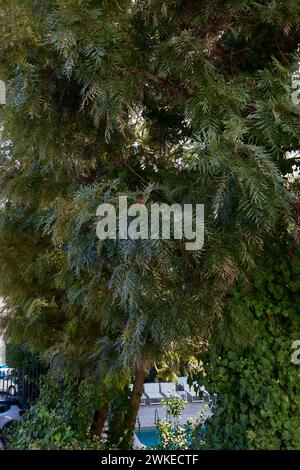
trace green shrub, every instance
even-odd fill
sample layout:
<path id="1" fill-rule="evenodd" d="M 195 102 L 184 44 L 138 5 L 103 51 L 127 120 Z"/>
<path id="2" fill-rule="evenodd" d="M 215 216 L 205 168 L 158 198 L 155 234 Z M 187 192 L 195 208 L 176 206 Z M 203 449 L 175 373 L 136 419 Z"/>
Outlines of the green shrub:
<path id="1" fill-rule="evenodd" d="M 204 383 L 209 392 L 218 394 L 213 410 L 214 414 L 207 424 L 206 439 L 206 447 L 214 449 L 300 449 L 300 366 L 291 362 L 293 340 L 300 340 L 299 320 L 300 316 L 300 282 L 299 278 L 300 268 L 300 248 L 286 244 L 282 247 L 272 247 L 263 267 L 258 271 L 251 293 L 232 292 L 240 301 L 242 306 L 246 305 L 251 312 L 256 330 L 256 336 L 252 338 L 246 348 L 241 347 L 227 352 L 216 347 L 211 349 L 203 358 L 205 373 L 198 376 L 198 383 Z"/>
<path id="2" fill-rule="evenodd" d="M 50 450 L 73 449 L 103 449 L 104 445 L 101 440 L 91 436 L 90 429 L 95 401 L 95 386 L 87 382 L 79 384 L 66 378 L 62 381 L 49 376 L 44 379 L 40 397 L 36 404 L 29 409 L 25 414 L 22 420 L 9 427 L 4 433 L 4 439 L 13 450 Z"/>
<path id="3" fill-rule="evenodd" d="M 198 417 L 194 419 L 189 419 L 184 425 L 180 424 L 180 420 L 182 413 L 186 406 L 186 402 L 182 399 L 175 396 L 170 397 L 162 400 L 164 406 L 166 407 L 168 419 L 158 420 L 157 425 L 157 429 L 160 442 L 157 449 L 168 450 L 175 450 L 198 449 L 201 447 L 202 443 L 203 428 L 207 407 L 203 407 L 200 412 Z"/>

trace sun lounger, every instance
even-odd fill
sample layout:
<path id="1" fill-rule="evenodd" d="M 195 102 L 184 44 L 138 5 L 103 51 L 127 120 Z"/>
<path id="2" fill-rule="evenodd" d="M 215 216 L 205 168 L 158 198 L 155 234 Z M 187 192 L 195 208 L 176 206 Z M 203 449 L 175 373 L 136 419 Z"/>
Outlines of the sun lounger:
<path id="1" fill-rule="evenodd" d="M 165 383 L 160 383 L 160 390 L 163 395 L 167 398 L 172 397 L 170 396 L 180 397 L 186 400 L 186 392 L 184 391 L 176 391 L 176 387 L 175 383 L 169 382 Z"/>
<path id="2" fill-rule="evenodd" d="M 148 399 L 151 406 L 153 404 L 157 404 L 161 403 L 161 401 L 163 397 L 161 393 L 160 392 L 159 383 L 145 383 L 144 386 L 144 393 Z"/>

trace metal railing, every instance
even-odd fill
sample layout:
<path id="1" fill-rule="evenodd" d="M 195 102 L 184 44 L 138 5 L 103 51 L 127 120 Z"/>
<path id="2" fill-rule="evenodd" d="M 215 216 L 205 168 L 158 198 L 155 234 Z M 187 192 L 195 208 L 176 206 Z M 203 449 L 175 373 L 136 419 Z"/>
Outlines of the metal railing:
<path id="1" fill-rule="evenodd" d="M 39 378 L 47 371 L 41 367 L 36 368 L 31 369 L 21 368 L 23 369 L 4 368 L 0 368 L 0 394 L 2 397 L 12 397 L 16 399 L 26 406 L 35 401 L 39 394 Z"/>

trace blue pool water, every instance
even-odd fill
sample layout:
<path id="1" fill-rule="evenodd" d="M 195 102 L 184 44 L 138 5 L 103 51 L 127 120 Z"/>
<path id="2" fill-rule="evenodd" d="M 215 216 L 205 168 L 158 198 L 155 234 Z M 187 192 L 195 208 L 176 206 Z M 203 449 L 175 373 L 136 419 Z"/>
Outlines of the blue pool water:
<path id="1" fill-rule="evenodd" d="M 140 430 L 136 430 L 135 433 L 141 443 L 142 444 L 148 448 L 155 447 L 162 442 L 161 441 L 161 440 L 157 432 L 157 431 L 156 427 L 150 427 L 148 428 L 141 428 Z M 200 435 L 201 439 L 203 439 L 205 432 L 206 429 L 204 425 L 203 425 L 200 431 Z M 187 433 L 187 443 L 190 444 L 190 438 L 188 430 Z"/>
<path id="2" fill-rule="evenodd" d="M 147 428 L 140 428 L 142 429 L 136 431 L 135 433 L 141 443 L 147 447 L 154 447 L 158 445 L 160 443 L 160 439 L 157 433 L 157 431 L 155 427 L 151 427 Z"/>

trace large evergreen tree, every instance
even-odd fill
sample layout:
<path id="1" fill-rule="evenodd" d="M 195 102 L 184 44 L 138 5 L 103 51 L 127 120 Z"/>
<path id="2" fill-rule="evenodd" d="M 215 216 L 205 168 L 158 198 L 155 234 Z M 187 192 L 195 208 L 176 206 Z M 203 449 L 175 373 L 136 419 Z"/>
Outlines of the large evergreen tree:
<path id="1" fill-rule="evenodd" d="M 300 40 L 300 6 L 297 0 L 277 1 L 115 0 L 13 0 L 8 3 L 1 0 L 0 76 L 7 85 L 7 104 L 2 106 L 0 265 L 1 293 L 10 308 L 6 318 L 7 334 L 27 342 L 33 350 L 40 351 L 57 367 L 67 367 L 75 374 L 94 374 L 108 387 L 115 383 L 121 388 L 135 376 L 135 384 L 126 425 L 133 428 L 145 373 L 152 364 L 166 353 L 176 341 L 191 338 L 217 339 L 225 345 L 231 343 L 239 331 L 247 336 L 247 318 L 233 306 L 225 309 L 229 290 L 236 282 L 245 280 L 262 248 L 266 234 L 272 233 L 279 218 L 286 217 L 289 195 L 282 185 L 282 174 L 291 164 L 284 157 L 286 152 L 300 147 L 299 107 L 292 100 L 292 76 L 298 65 L 297 51 Z M 204 251 L 188 252 L 181 241 L 122 240 L 99 242 L 96 237 L 96 208 L 102 201 L 115 203 L 119 194 L 127 194 L 131 202 L 205 203 L 206 233 Z"/>

